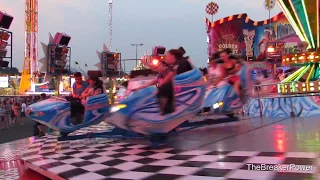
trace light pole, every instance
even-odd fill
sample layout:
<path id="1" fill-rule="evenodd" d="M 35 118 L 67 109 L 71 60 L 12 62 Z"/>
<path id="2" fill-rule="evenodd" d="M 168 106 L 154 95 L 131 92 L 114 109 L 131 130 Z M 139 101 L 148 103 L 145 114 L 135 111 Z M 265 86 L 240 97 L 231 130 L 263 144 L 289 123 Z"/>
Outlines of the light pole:
<path id="1" fill-rule="evenodd" d="M 131 46 L 135 46 L 136 48 L 136 68 L 138 64 L 138 48 L 139 46 L 143 46 L 142 42 L 141 44 L 131 44 Z"/>

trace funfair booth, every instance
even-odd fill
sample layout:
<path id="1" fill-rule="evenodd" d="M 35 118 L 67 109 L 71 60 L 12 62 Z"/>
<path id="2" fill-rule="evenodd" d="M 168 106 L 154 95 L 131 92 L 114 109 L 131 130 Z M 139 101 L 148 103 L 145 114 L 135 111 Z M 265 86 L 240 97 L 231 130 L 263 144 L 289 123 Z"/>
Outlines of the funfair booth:
<path id="1" fill-rule="evenodd" d="M 280 41 L 285 43 L 287 47 L 292 47 L 297 45 L 300 40 L 284 14 L 285 13 L 280 13 L 270 19 L 262 21 L 254 21 L 249 18 L 247 14 L 238 14 L 226 17 L 216 21 L 212 22 L 206 18 L 207 31 L 208 53 L 209 56 L 215 52 L 222 50 L 226 48 L 231 48 L 235 54 L 239 54 L 248 60 L 264 61 L 267 57 L 266 49 L 269 42 Z"/>

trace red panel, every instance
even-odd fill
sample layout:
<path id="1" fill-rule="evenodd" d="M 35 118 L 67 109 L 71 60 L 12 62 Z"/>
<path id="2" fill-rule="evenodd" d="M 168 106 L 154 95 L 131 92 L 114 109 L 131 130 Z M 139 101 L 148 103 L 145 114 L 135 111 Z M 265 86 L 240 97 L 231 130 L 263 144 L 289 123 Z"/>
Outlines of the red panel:
<path id="1" fill-rule="evenodd" d="M 247 16 L 247 14 L 237 14 L 235 15 L 222 18 L 214 22 L 212 22 L 206 18 L 205 19 L 206 23 L 208 27 L 214 27 L 216 23 L 217 24 L 221 24 L 232 20 L 237 18 L 241 18 L 245 17 L 247 23 L 251 23 L 255 25 L 253 26 L 261 26 L 266 24 L 270 22 L 274 22 L 276 21 L 283 16 L 284 16 L 284 13 L 281 12 L 275 16 L 269 19 L 261 21 L 254 21 Z"/>

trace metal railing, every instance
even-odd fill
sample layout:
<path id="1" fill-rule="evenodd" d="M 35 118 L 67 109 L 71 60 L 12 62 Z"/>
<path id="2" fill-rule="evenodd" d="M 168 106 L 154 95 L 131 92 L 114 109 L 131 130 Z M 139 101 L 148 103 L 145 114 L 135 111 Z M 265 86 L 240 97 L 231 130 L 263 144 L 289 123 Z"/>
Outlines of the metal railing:
<path id="1" fill-rule="evenodd" d="M 263 99 L 282 98 L 289 98 L 291 111 L 290 113 L 291 117 L 295 117 L 294 109 L 293 107 L 292 98 L 300 97 L 313 96 L 319 96 L 320 94 L 320 93 L 298 93 L 297 91 L 289 93 L 282 93 L 284 94 L 278 93 L 278 86 L 292 84 L 292 82 L 284 82 L 282 83 L 273 83 L 265 84 L 253 85 L 254 89 L 253 91 L 257 94 L 254 94 L 252 93 L 251 99 L 257 99 L 260 112 L 260 117 L 264 116 L 263 115 L 263 109 L 261 100 Z M 273 92 L 269 91 L 273 88 L 276 88 L 276 92 Z M 242 113 L 244 114 L 244 109 Z M 266 91 L 263 90 L 266 89 Z M 250 101 L 247 102 L 250 103 Z"/>

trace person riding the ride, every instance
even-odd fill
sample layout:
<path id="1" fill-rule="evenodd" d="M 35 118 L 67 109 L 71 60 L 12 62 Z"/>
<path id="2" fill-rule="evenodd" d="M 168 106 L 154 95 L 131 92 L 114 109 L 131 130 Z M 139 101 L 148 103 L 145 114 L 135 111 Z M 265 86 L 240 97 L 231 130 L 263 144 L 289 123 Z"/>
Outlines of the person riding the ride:
<path id="1" fill-rule="evenodd" d="M 85 111 L 84 107 L 81 103 L 80 95 L 88 88 L 89 84 L 85 81 L 82 80 L 82 74 L 79 72 L 77 72 L 74 74 L 75 82 L 72 86 L 73 86 L 72 93 L 72 98 L 70 101 L 71 119 L 71 123 L 75 125 L 77 124 L 81 124 L 81 123 L 83 120 L 84 111 Z"/>
<path id="2" fill-rule="evenodd" d="M 209 80 L 209 87 L 218 87 L 227 84 L 227 82 L 223 79 L 225 78 L 223 75 L 223 70 L 224 70 L 221 64 L 220 59 L 220 52 L 216 52 L 210 57 L 209 58 L 208 76 Z"/>
<path id="3" fill-rule="evenodd" d="M 163 61 L 160 61 L 158 65 L 155 69 L 159 73 L 153 80 L 146 84 L 138 88 L 132 90 L 132 91 L 136 91 L 150 86 L 157 85 L 158 89 L 158 91 L 157 95 L 160 106 L 160 110 L 162 115 L 168 114 L 174 112 L 174 108 L 175 109 L 172 102 L 174 98 L 173 82 L 174 72 L 172 68 L 173 67 L 168 66 L 168 64 Z"/>
<path id="4" fill-rule="evenodd" d="M 144 62 L 144 64 L 159 73 L 152 81 L 136 89 L 133 89 L 133 91 L 139 90 L 153 85 L 158 84 L 158 93 L 157 95 L 159 100 L 161 112 L 162 116 L 163 115 L 174 112 L 175 108 L 174 97 L 174 87 L 173 83 L 175 75 L 180 74 L 192 70 L 192 67 L 188 59 L 188 57 L 184 57 L 185 50 L 181 47 L 177 49 L 172 49 L 167 52 L 165 56 L 165 62 L 161 62 L 158 66 L 153 66 L 148 64 Z"/>
<path id="5" fill-rule="evenodd" d="M 241 80 L 239 75 L 238 74 L 242 66 L 241 62 L 234 56 L 230 54 L 233 52 L 229 49 L 225 49 L 220 53 L 220 57 L 223 62 L 224 76 L 229 78 L 229 82 L 232 86 L 233 85 L 235 91 L 241 98 Z"/>
<path id="6" fill-rule="evenodd" d="M 103 81 L 100 80 L 98 76 L 91 75 L 88 80 L 89 84 L 89 87 L 83 92 L 82 93 L 80 97 L 82 100 L 82 104 L 86 104 L 86 101 L 88 97 L 97 95 L 105 93 L 103 85 Z"/>
<path id="7" fill-rule="evenodd" d="M 88 88 L 89 84 L 85 81 L 82 80 L 82 74 L 79 72 L 77 72 L 74 74 L 75 82 L 72 86 L 73 86 L 72 89 L 72 97 L 76 99 L 79 99 L 80 95 L 81 97 L 82 92 L 86 90 Z"/>

